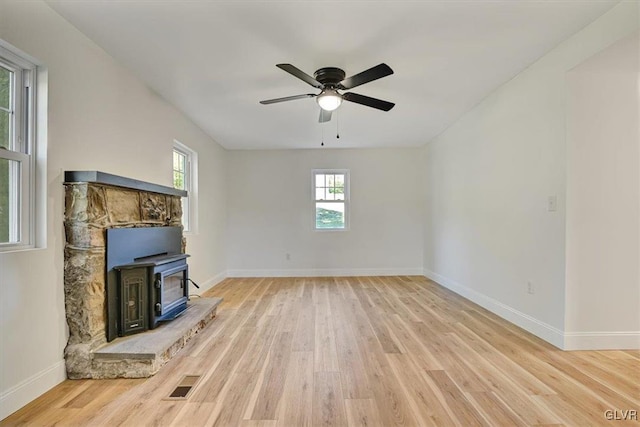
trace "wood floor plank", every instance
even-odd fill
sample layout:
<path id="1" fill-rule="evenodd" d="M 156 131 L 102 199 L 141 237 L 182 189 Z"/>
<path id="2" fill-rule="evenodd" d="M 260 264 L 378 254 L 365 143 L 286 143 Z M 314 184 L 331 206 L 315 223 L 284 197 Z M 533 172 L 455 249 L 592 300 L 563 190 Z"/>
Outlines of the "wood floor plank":
<path id="1" fill-rule="evenodd" d="M 301 299 L 294 295 L 289 291 L 285 289 L 282 296 L 283 304 L 279 316 L 278 332 L 288 332 L 293 336 L 297 326 L 298 317 L 303 306 L 303 303 Z"/>
<path id="2" fill-rule="evenodd" d="M 302 305 L 300 309 L 293 338 L 292 349 L 294 351 L 313 351 L 315 347 L 315 305 L 314 305 L 310 295 L 309 295 L 308 299 L 302 301 Z"/>
<path id="3" fill-rule="evenodd" d="M 601 354 L 594 352 L 580 351 L 582 352 L 573 352 L 569 357 L 589 375 L 606 385 L 633 402 L 640 408 L 640 370 L 633 370 L 637 366 L 637 362 L 630 358 L 617 358 L 607 354 Z"/>
<path id="4" fill-rule="evenodd" d="M 287 372 L 285 368 L 288 366 L 291 352 L 292 337 L 290 332 L 279 332 L 275 338 L 270 353 L 270 357 L 264 375 L 264 381 L 260 390 L 251 418 L 255 420 L 275 420 L 276 411 L 283 392 Z"/>
<path id="5" fill-rule="evenodd" d="M 437 387 L 443 396 L 451 412 L 460 424 L 464 426 L 489 426 L 487 422 L 468 400 L 464 394 L 447 374 L 444 370 L 432 370 L 426 372 Z"/>
<path id="6" fill-rule="evenodd" d="M 341 294 L 337 292 L 330 286 L 330 290 L 329 294 L 331 309 L 333 316 L 333 322 L 337 356 L 343 393 L 346 398 L 368 398 L 372 397 L 371 390 L 367 374 L 362 361 L 362 356 L 358 347 L 353 344 L 356 342 L 356 337 L 348 319 L 350 315 L 347 311 L 347 305 Z"/>
<path id="7" fill-rule="evenodd" d="M 204 351 L 210 346 L 216 345 L 226 325 L 236 312 L 236 310 L 226 310 L 221 313 L 216 314 L 215 321 L 208 324 L 202 332 L 202 339 L 198 340 L 189 340 L 190 347 L 189 355 L 196 357 Z"/>
<path id="8" fill-rule="evenodd" d="M 244 420 L 238 425 L 241 427 L 276 427 L 277 425 L 277 421 L 275 420 Z"/>
<path id="9" fill-rule="evenodd" d="M 313 415 L 312 426 L 345 426 L 347 423 L 346 413 L 341 388 L 340 374 L 336 372 L 316 372 L 314 375 L 313 388 Z"/>
<path id="10" fill-rule="evenodd" d="M 511 410 L 492 392 L 488 392 L 486 393 L 469 393 L 470 398 L 489 421 L 491 426 L 499 426 L 510 427 L 525 426 L 528 424 L 520 418 L 516 413 Z"/>
<path id="11" fill-rule="evenodd" d="M 506 372 L 511 380 L 516 381 L 521 388 L 525 388 L 529 394 L 555 394 L 555 391 L 541 381 L 535 376 L 512 360 L 495 350 L 490 344 L 483 340 L 463 325 L 458 324 L 454 325 L 457 337 L 465 342 L 468 346 L 481 355 L 482 358 L 495 366 L 500 366 L 502 371 Z"/>
<path id="12" fill-rule="evenodd" d="M 474 391 L 479 392 L 490 391 L 486 384 L 474 370 L 473 368 L 464 363 L 464 356 L 453 351 L 444 343 L 444 336 L 433 332 L 430 327 L 422 322 L 411 322 L 406 324 L 411 331 L 421 343 L 428 343 L 429 350 L 447 373 L 462 390 L 466 392 Z"/>
<path id="13" fill-rule="evenodd" d="M 262 369 L 272 345 L 277 332 L 277 317 L 264 315 L 266 319 L 261 322 L 262 324 L 251 343 L 247 347 L 242 356 L 236 369 L 236 372 L 257 373 Z"/>
<path id="14" fill-rule="evenodd" d="M 404 319 L 410 321 L 419 321 L 420 319 L 416 316 L 400 301 L 399 297 L 407 294 L 407 287 L 400 282 L 391 278 L 385 280 L 379 277 L 372 277 L 371 280 L 372 285 L 375 289 L 380 297 L 383 298 L 391 309 L 389 314 L 399 316 Z"/>
<path id="15" fill-rule="evenodd" d="M 328 309 L 329 305 L 327 300 L 327 304 L 320 307 L 315 311 L 314 356 L 314 371 L 318 372 L 322 371 L 327 372 L 337 372 L 339 369 L 336 342 L 332 317 Z M 325 308 L 324 312 L 321 308 Z"/>
<path id="16" fill-rule="evenodd" d="M 410 311 L 423 323 L 436 333 L 443 333 L 450 332 L 451 328 L 439 318 L 435 316 L 422 305 L 414 299 L 412 295 L 409 295 L 398 298 L 407 308 Z"/>
<path id="17" fill-rule="evenodd" d="M 381 295 L 381 294 L 376 286 L 376 282 L 375 278 L 369 277 L 364 278 L 358 278 L 358 283 L 365 283 L 368 285 L 360 289 L 360 293 L 366 295 L 369 301 L 371 301 L 371 307 L 375 307 L 377 312 L 388 315 L 392 315 L 398 313 L 395 309 L 388 301 L 385 297 Z M 356 292 L 356 296 L 360 297 Z"/>
<path id="18" fill-rule="evenodd" d="M 515 383 L 508 377 L 508 371 L 503 371 L 485 359 L 455 334 L 448 334 L 446 338 L 446 343 L 450 347 L 451 351 L 464 354 L 464 363 L 475 370 L 491 391 L 500 397 L 508 398 L 509 402 L 509 407 L 521 417 L 526 423 L 533 424 L 555 423 L 559 420 L 554 417 L 550 417 L 546 411 L 540 411 L 532 402 L 531 396 L 535 395 L 526 388 Z M 485 393 L 479 393 L 480 396 L 489 398 L 493 395 L 485 391 Z"/>
<path id="19" fill-rule="evenodd" d="M 271 289 L 273 281 L 266 282 L 261 282 L 260 298 L 259 299 L 260 303 L 256 305 L 255 309 L 253 310 L 244 323 L 243 326 L 248 327 L 258 327 L 261 321 L 265 318 L 265 314 L 269 307 L 271 301 L 276 293 Z"/>
<path id="20" fill-rule="evenodd" d="M 374 399 L 345 399 L 345 407 L 347 419 L 347 425 L 351 427 L 385 427 L 380 416 L 378 408 Z"/>
<path id="21" fill-rule="evenodd" d="M 604 417 L 607 410 L 637 410 L 640 405 L 640 350 L 623 350 L 563 352 L 484 309 L 421 276 L 388 277 L 228 278 L 204 294 L 224 298 L 215 320 L 192 339 L 156 376 L 145 380 L 67 380 L 3 420 L 0 426 L 187 426 L 218 425 L 258 427 L 322 425 L 376 426 L 475 425 L 587 426 L 614 425 Z M 201 375 L 201 380 L 187 400 L 164 400 L 184 375 Z M 638 426 L 635 420 L 615 420 L 615 426 Z"/>
<path id="22" fill-rule="evenodd" d="M 358 335 L 356 339 L 359 347 L 364 355 L 363 360 L 365 371 L 369 378 L 369 386 L 373 397 L 379 410 L 383 425 L 390 426 L 418 425 L 418 422 L 407 401 L 407 397 L 400 383 L 393 373 L 386 356 L 383 352 L 374 336 L 362 336 Z"/>
<path id="23" fill-rule="evenodd" d="M 240 373 L 235 373 L 230 381 L 222 399 L 218 399 L 218 404 L 214 409 L 211 416 L 205 424 L 209 425 L 209 421 L 214 420 L 213 426 L 230 426 L 237 425 L 241 422 L 243 414 L 243 410 L 246 406 L 257 383 L 258 376 L 253 373 L 242 372 Z"/>
<path id="24" fill-rule="evenodd" d="M 396 341 L 393 335 L 386 325 L 383 319 L 386 315 L 394 314 L 393 310 L 389 308 L 387 304 L 381 307 L 382 299 L 375 295 L 378 292 L 368 292 L 364 289 L 354 289 L 354 291 L 360 301 L 360 305 L 365 312 L 371 326 L 385 353 L 401 353 L 400 345 Z"/>
<path id="25" fill-rule="evenodd" d="M 469 312 L 468 315 L 473 318 L 473 322 L 466 324 L 471 329 L 476 329 L 491 345 L 524 368 L 532 372 L 535 376 L 557 392 L 566 395 L 580 393 L 581 397 L 580 402 L 587 402 L 594 409 L 601 413 L 612 407 L 634 407 L 634 402 L 617 393 L 605 384 L 595 380 L 573 365 L 570 352 L 565 354 L 559 351 L 544 351 L 549 345 L 527 334 L 517 335 L 509 324 L 476 312 Z M 516 351 L 527 347 L 529 351 Z M 637 368 L 628 372 L 636 372 Z M 483 322 L 484 318 L 489 321 Z"/>
<path id="26" fill-rule="evenodd" d="M 214 402 L 222 389 L 230 377 L 249 343 L 253 338 L 255 334 L 255 328 L 242 328 L 237 338 L 232 341 L 229 349 L 221 360 L 218 366 L 201 380 L 201 384 L 195 392 L 192 398 L 193 401 L 208 402 Z"/>
<path id="27" fill-rule="evenodd" d="M 623 352 L 632 357 L 632 358 L 639 359 L 640 361 L 640 350 L 628 350 Z"/>
<path id="28" fill-rule="evenodd" d="M 406 355 L 394 354 L 386 354 L 394 374 L 403 389 L 413 413 L 418 420 L 420 425 L 439 426 L 455 424 L 455 419 L 447 408 L 439 398 L 438 393 L 424 380 L 421 372 Z"/>
<path id="29" fill-rule="evenodd" d="M 212 402 L 196 402 L 188 401 L 183 407 L 173 420 L 167 420 L 167 424 L 173 427 L 192 426 L 196 426 L 204 424 L 214 412 L 216 403 Z M 114 424 L 106 424 L 109 425 L 119 425 L 116 423 Z"/>
<path id="30" fill-rule="evenodd" d="M 139 395 L 139 387 L 127 387 L 127 381 L 131 381 L 135 384 L 145 385 L 141 380 L 123 380 L 125 381 L 101 380 L 105 381 L 106 387 L 101 387 L 100 394 L 93 394 L 93 398 L 77 413 L 73 419 L 73 423 L 77 425 L 88 425 L 97 415 L 101 415 L 104 419 L 108 416 L 116 416 L 123 420 L 133 415 L 144 408 L 145 401 L 136 398 L 129 400 L 123 400 L 122 397 L 125 393 L 135 396 Z M 111 404 L 114 403 L 111 410 L 102 413 L 101 409 Z M 122 411 L 118 411 L 113 408 L 122 408 Z M 48 425 L 45 422 L 41 425 Z M 38 426 L 38 421 L 34 423 Z M 103 425 L 110 424 L 105 422 Z M 130 408 L 134 410 L 125 410 Z M 46 415 L 45 411 L 42 415 Z"/>
<path id="31" fill-rule="evenodd" d="M 328 278 L 317 278 L 312 281 L 312 300 L 315 304 L 321 306 L 317 309 L 325 313 L 330 313 L 329 294 L 329 283 L 332 281 Z"/>
<path id="32" fill-rule="evenodd" d="M 312 423 L 312 413 L 314 393 L 313 384 L 314 386 L 314 357 L 313 352 L 292 352 L 287 371 L 287 377 L 277 416 L 277 425 L 282 427 L 295 426 L 310 426 Z"/>
<path id="33" fill-rule="evenodd" d="M 182 401 L 160 401 L 153 407 L 149 405 L 143 405 L 140 409 L 135 411 L 123 421 L 121 425 L 134 427 L 143 425 L 152 426 L 159 426 L 166 425 L 166 420 L 173 420 L 177 415 L 188 402 Z"/>
<path id="34" fill-rule="evenodd" d="M 391 328 L 395 331 L 395 335 L 406 350 L 406 353 L 421 370 L 443 370 L 442 365 L 429 349 L 410 332 L 410 331 L 402 321 L 399 315 L 395 315 L 387 318 Z"/>

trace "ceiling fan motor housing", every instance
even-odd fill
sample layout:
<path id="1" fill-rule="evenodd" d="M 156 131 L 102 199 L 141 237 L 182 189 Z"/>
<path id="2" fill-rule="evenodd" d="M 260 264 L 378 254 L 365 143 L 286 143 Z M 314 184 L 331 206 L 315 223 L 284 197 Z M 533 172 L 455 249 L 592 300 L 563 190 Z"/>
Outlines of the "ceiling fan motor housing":
<path id="1" fill-rule="evenodd" d="M 335 67 L 324 67 L 316 70 L 313 77 L 291 64 L 281 62 L 277 67 L 321 91 L 319 94 L 310 93 L 260 101 L 261 104 L 270 104 L 306 98 L 315 98 L 321 109 L 319 122 L 323 123 L 331 120 L 331 112 L 340 106 L 343 100 L 388 112 L 395 104 L 390 102 L 350 92 L 342 94 L 337 91 L 348 90 L 390 75 L 395 72 L 384 62 L 345 79 L 345 73 L 342 69 Z"/>
<path id="2" fill-rule="evenodd" d="M 334 67 L 324 67 L 326 68 L 321 68 L 314 72 L 314 79 L 326 86 L 334 87 L 338 85 L 341 81 L 345 79 L 346 74 L 342 69 Z"/>

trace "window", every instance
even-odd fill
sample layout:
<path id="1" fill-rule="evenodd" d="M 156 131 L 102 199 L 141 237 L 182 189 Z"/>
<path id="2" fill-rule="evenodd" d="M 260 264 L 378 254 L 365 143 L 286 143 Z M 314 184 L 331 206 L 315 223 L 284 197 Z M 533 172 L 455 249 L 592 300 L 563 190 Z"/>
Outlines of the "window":
<path id="1" fill-rule="evenodd" d="M 34 246 L 35 237 L 35 151 L 35 112 L 36 66 L 28 60 L 4 47 L 0 46 L 0 251 Z"/>
<path id="2" fill-rule="evenodd" d="M 349 170 L 313 170 L 314 207 L 315 230 L 346 230 L 349 226 Z"/>
<path id="3" fill-rule="evenodd" d="M 174 141 L 173 154 L 173 184 L 174 188 L 186 191 L 188 196 L 182 198 L 182 211 L 183 209 L 182 223 L 186 232 L 196 232 L 197 218 L 196 214 L 197 212 L 196 202 L 197 194 L 197 153 L 178 141 Z"/>

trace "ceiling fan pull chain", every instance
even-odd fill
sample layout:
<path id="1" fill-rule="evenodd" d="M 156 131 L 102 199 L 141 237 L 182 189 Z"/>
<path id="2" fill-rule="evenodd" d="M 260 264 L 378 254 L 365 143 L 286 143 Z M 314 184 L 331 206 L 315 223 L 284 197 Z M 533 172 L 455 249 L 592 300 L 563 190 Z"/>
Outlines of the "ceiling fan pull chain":
<path id="1" fill-rule="evenodd" d="M 321 146 L 324 146 L 324 126 L 323 128 L 321 124 Z"/>
<path id="2" fill-rule="evenodd" d="M 336 139 L 338 139 L 340 138 L 339 131 L 339 115 L 340 115 L 338 111 L 336 113 L 336 133 L 337 131 Z"/>

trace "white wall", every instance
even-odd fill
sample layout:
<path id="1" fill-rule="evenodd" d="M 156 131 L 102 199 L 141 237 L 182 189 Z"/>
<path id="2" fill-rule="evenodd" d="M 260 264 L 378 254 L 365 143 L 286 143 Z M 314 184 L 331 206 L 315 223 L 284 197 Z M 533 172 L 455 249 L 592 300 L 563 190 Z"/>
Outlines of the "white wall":
<path id="1" fill-rule="evenodd" d="M 595 342 L 610 341 L 613 349 L 625 338 L 629 348 L 640 348 L 640 282 L 639 269 L 640 197 L 639 172 L 640 138 L 639 117 L 640 41 L 637 33 L 620 41 L 576 67 L 568 74 L 567 121 L 567 159 L 566 316 L 567 348 L 588 348 Z"/>
<path id="2" fill-rule="evenodd" d="M 427 208 L 425 217 L 424 260 L 425 274 L 560 347 L 564 346 L 565 312 L 565 227 L 566 145 L 565 141 L 566 73 L 575 66 L 638 28 L 638 2 L 623 2 L 544 56 L 522 73 L 501 87 L 426 146 L 424 164 Z M 558 197 L 558 211 L 548 212 L 548 196 Z M 534 293 L 528 294 L 527 281 L 533 283 Z"/>
<path id="3" fill-rule="evenodd" d="M 188 250 L 193 256 L 190 262 L 194 279 L 210 286 L 225 270 L 224 234 L 226 207 L 224 151 L 178 111 L 164 101 L 42 2 L 4 2 L 0 3 L 0 38 L 38 59 L 48 68 L 49 95 L 48 116 L 48 144 L 46 247 L 38 250 L 0 254 L 0 420 L 65 378 L 63 352 L 67 338 L 63 289 L 63 170 L 97 170 L 165 185 L 171 185 L 171 151 L 174 137 L 198 151 L 201 164 L 200 179 L 207 182 L 206 191 L 200 191 L 200 213 L 205 219 L 200 221 L 199 235 L 188 236 Z"/>
<path id="4" fill-rule="evenodd" d="M 230 151 L 228 167 L 229 198 L 228 211 L 228 273 L 232 276 L 395 274 L 420 274 L 422 265 L 422 202 L 420 198 L 420 170 L 418 149 L 396 149 L 342 150 L 311 149 L 307 150 Z M 317 232 L 313 228 L 313 208 L 311 188 L 311 170 L 321 168 L 349 169 L 351 186 L 350 231 Z M 290 260 L 285 259 L 288 252 Z"/>

